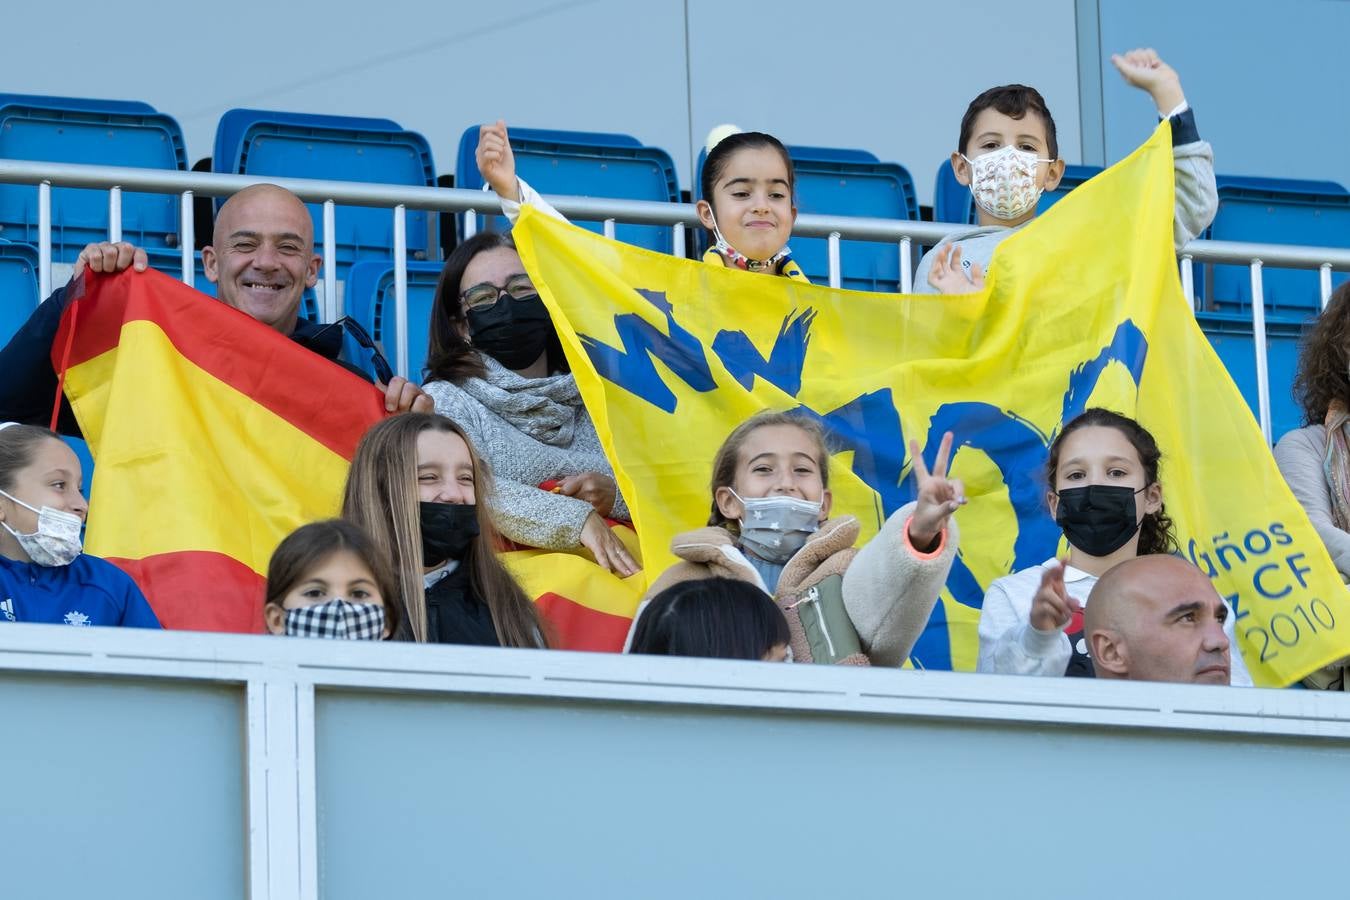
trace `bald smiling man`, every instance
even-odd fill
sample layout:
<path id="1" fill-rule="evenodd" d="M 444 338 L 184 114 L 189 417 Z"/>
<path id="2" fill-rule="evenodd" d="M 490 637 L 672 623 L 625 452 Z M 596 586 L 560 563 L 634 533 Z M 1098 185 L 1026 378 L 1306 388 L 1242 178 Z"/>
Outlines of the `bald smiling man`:
<path id="1" fill-rule="evenodd" d="M 1122 562 L 1105 573 L 1091 591 L 1084 613 L 1084 629 L 1097 678 L 1229 685 L 1231 673 L 1230 646 L 1223 626 L 1229 612 L 1208 578 L 1191 563 L 1171 555 L 1146 555 Z"/>
<path id="2" fill-rule="evenodd" d="M 313 222 L 306 206 L 296 195 L 276 185 L 258 184 L 242 189 L 223 204 L 216 218 L 211 245 L 202 249 L 205 276 L 217 286 L 217 299 L 292 339 L 298 345 L 348 368 L 341 360 L 342 340 L 337 330 L 301 319 L 298 313 L 305 290 L 316 284 L 322 260 L 314 251 Z M 60 288 L 44 301 L 0 353 L 0 420 L 47 425 L 58 384 L 49 354 L 66 304 L 66 288 Z M 72 283 L 87 269 L 94 272 L 143 271 L 149 266 L 145 251 L 123 242 L 90 244 L 81 251 L 74 266 Z M 433 411 L 433 401 L 415 385 L 400 377 L 392 377 L 387 385 L 381 384 L 387 411 Z M 78 425 L 64 398 L 58 428 L 64 434 L 79 435 Z"/>

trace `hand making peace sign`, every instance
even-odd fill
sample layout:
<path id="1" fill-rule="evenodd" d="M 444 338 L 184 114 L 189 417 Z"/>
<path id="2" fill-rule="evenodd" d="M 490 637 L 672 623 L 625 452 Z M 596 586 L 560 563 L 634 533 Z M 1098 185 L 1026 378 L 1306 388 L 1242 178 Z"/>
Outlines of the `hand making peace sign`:
<path id="1" fill-rule="evenodd" d="M 967 502 L 962 481 L 946 478 L 953 440 L 952 432 L 946 432 L 943 437 L 932 470 L 928 469 L 917 441 L 911 439 L 910 446 L 914 475 L 917 485 L 917 503 L 909 525 L 908 536 L 912 546 L 921 552 L 932 551 L 951 514 Z"/>

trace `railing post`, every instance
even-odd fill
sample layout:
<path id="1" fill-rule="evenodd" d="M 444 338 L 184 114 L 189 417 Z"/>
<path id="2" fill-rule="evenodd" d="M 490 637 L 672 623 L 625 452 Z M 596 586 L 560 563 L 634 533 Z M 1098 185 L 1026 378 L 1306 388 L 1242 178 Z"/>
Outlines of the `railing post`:
<path id="1" fill-rule="evenodd" d="M 1193 269 L 1193 257 L 1189 254 L 1184 254 L 1181 258 L 1180 267 L 1181 281 L 1185 298 L 1191 305 L 1193 310 L 1200 311 L 1200 306 L 1195 295 Z"/>
<path id="2" fill-rule="evenodd" d="M 323 235 L 324 308 L 322 314 L 327 322 L 335 322 L 341 318 L 341 306 L 338 301 L 337 292 L 337 278 L 335 207 L 334 201 L 328 198 L 323 205 Z"/>
<path id="3" fill-rule="evenodd" d="M 473 208 L 466 210 L 463 214 L 463 224 L 461 241 L 473 237 L 477 232 L 477 213 Z"/>
<path id="4" fill-rule="evenodd" d="M 38 186 L 39 230 L 39 303 L 52 294 L 52 233 L 51 182 L 44 180 Z"/>
<path id="5" fill-rule="evenodd" d="M 615 240 L 615 219 L 611 218 L 606 218 L 603 223 L 603 233 L 606 238 L 611 240 Z"/>
<path id="6" fill-rule="evenodd" d="M 913 293 L 912 239 L 905 237 L 899 242 L 899 256 L 900 292 L 904 294 Z"/>
<path id="7" fill-rule="evenodd" d="M 673 225 L 672 244 L 672 254 L 678 258 L 684 258 L 686 255 L 686 226 L 683 222 L 678 222 Z"/>
<path id="8" fill-rule="evenodd" d="M 1272 434 L 1267 353 L 1267 337 L 1264 310 L 1264 299 L 1262 277 L 1262 260 L 1255 259 L 1250 264 L 1252 317 L 1258 396 L 1258 416 L 1262 432 L 1268 446 L 1272 443 Z"/>
<path id="9" fill-rule="evenodd" d="M 395 318 L 397 353 L 397 374 L 405 378 L 409 378 L 407 283 L 406 209 L 402 204 L 395 206 L 393 213 L 395 280 Z"/>
<path id="10" fill-rule="evenodd" d="M 834 231 L 828 237 L 828 271 L 829 287 L 837 289 L 841 287 L 840 232 Z"/>
<path id="11" fill-rule="evenodd" d="M 1321 307 L 1324 311 L 1329 302 L 1332 291 L 1332 266 L 1328 263 L 1324 263 L 1319 268 L 1320 295 Z"/>
<path id="12" fill-rule="evenodd" d="M 116 243 L 122 241 L 123 232 L 122 223 L 122 192 L 120 186 L 114 186 L 109 189 L 109 242 Z"/>
<path id="13" fill-rule="evenodd" d="M 187 190 L 182 193 L 180 200 L 180 236 L 181 281 L 191 287 L 195 287 L 195 222 L 193 196 L 193 191 Z"/>

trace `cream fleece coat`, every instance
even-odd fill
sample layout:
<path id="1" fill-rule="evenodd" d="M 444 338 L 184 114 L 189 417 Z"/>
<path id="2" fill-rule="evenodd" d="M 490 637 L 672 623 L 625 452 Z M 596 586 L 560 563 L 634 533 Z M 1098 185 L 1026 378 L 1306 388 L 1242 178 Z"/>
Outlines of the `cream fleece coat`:
<path id="1" fill-rule="evenodd" d="M 841 576 L 844 604 L 866 654 L 865 658 L 846 658 L 845 663 L 896 667 L 903 663 L 927 623 L 947 577 L 958 546 L 957 527 L 950 518 L 935 550 L 923 554 L 913 548 L 907 537 L 908 525 L 916 504 L 910 503 L 890 516 L 875 537 L 859 550 L 854 547 L 862 528 L 852 515 L 829 519 L 785 565 L 774 600 L 788 619 L 794 661 L 811 662 L 810 651 L 794 604 L 811 588 L 833 575 Z M 722 527 L 708 527 L 678 535 L 672 540 L 671 551 L 682 560 L 669 568 L 652 584 L 634 619 L 634 628 L 647 602 L 661 591 L 679 582 L 722 576 L 765 586 L 738 546 L 734 535 Z"/>

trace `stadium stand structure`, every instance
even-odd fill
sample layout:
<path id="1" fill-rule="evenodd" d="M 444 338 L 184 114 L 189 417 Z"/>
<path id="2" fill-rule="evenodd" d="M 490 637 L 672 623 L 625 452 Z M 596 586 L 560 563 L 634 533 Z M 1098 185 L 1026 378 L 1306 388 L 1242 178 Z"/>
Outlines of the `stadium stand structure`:
<path id="1" fill-rule="evenodd" d="M 141 102 L 0 94 L 0 158 L 53 162 L 184 170 L 188 168 L 183 134 L 176 120 Z M 53 260 L 71 262 L 86 243 L 106 239 L 109 228 L 109 202 L 105 191 L 71 188 L 54 188 L 51 197 Z M 124 238 L 146 248 L 176 248 L 179 229 L 179 198 L 174 195 L 127 193 L 122 196 L 121 228 Z M 8 240 L 36 245 L 39 227 L 37 190 L 27 185 L 0 185 L 0 236 Z"/>
<path id="2" fill-rule="evenodd" d="M 355 264 L 347 277 L 347 308 L 350 315 L 362 325 L 381 348 L 390 363 L 396 366 L 396 312 L 394 296 L 395 274 L 392 262 L 366 260 Z M 428 348 L 428 340 L 435 290 L 443 264 L 438 262 L 409 262 L 407 268 L 407 302 L 408 374 L 413 381 L 421 382 Z"/>
<path id="3" fill-rule="evenodd" d="M 681 197 L 674 161 L 663 149 L 643 145 L 638 139 L 626 134 L 521 128 L 512 127 L 508 132 L 519 176 L 541 193 L 678 203 Z M 673 236 L 669 227 L 617 224 L 614 235 L 618 240 L 658 252 L 673 252 Z M 479 135 L 479 126 L 471 126 L 461 136 L 457 155 L 456 186 L 479 190 L 485 185 L 477 169 L 474 154 Z M 478 215 L 475 230 L 505 231 L 509 227 L 505 217 Z M 603 222 L 576 222 L 581 227 L 602 234 Z M 484 208 L 497 208 L 496 197 L 487 197 Z"/>
<path id="4" fill-rule="evenodd" d="M 431 148 L 423 135 L 403 129 L 393 120 L 244 109 L 232 109 L 223 114 L 217 128 L 212 166 L 215 172 L 435 187 L 436 177 Z M 392 214 L 385 208 L 338 206 L 335 219 L 336 260 L 324 261 L 336 265 L 340 279 L 354 262 L 367 259 L 390 259 L 394 247 Z M 410 259 L 426 259 L 436 242 L 431 232 L 435 218 L 425 212 L 409 210 L 406 222 L 407 247 Z M 315 223 L 315 246 L 323 246 L 323 213 L 321 204 L 308 204 Z"/>

